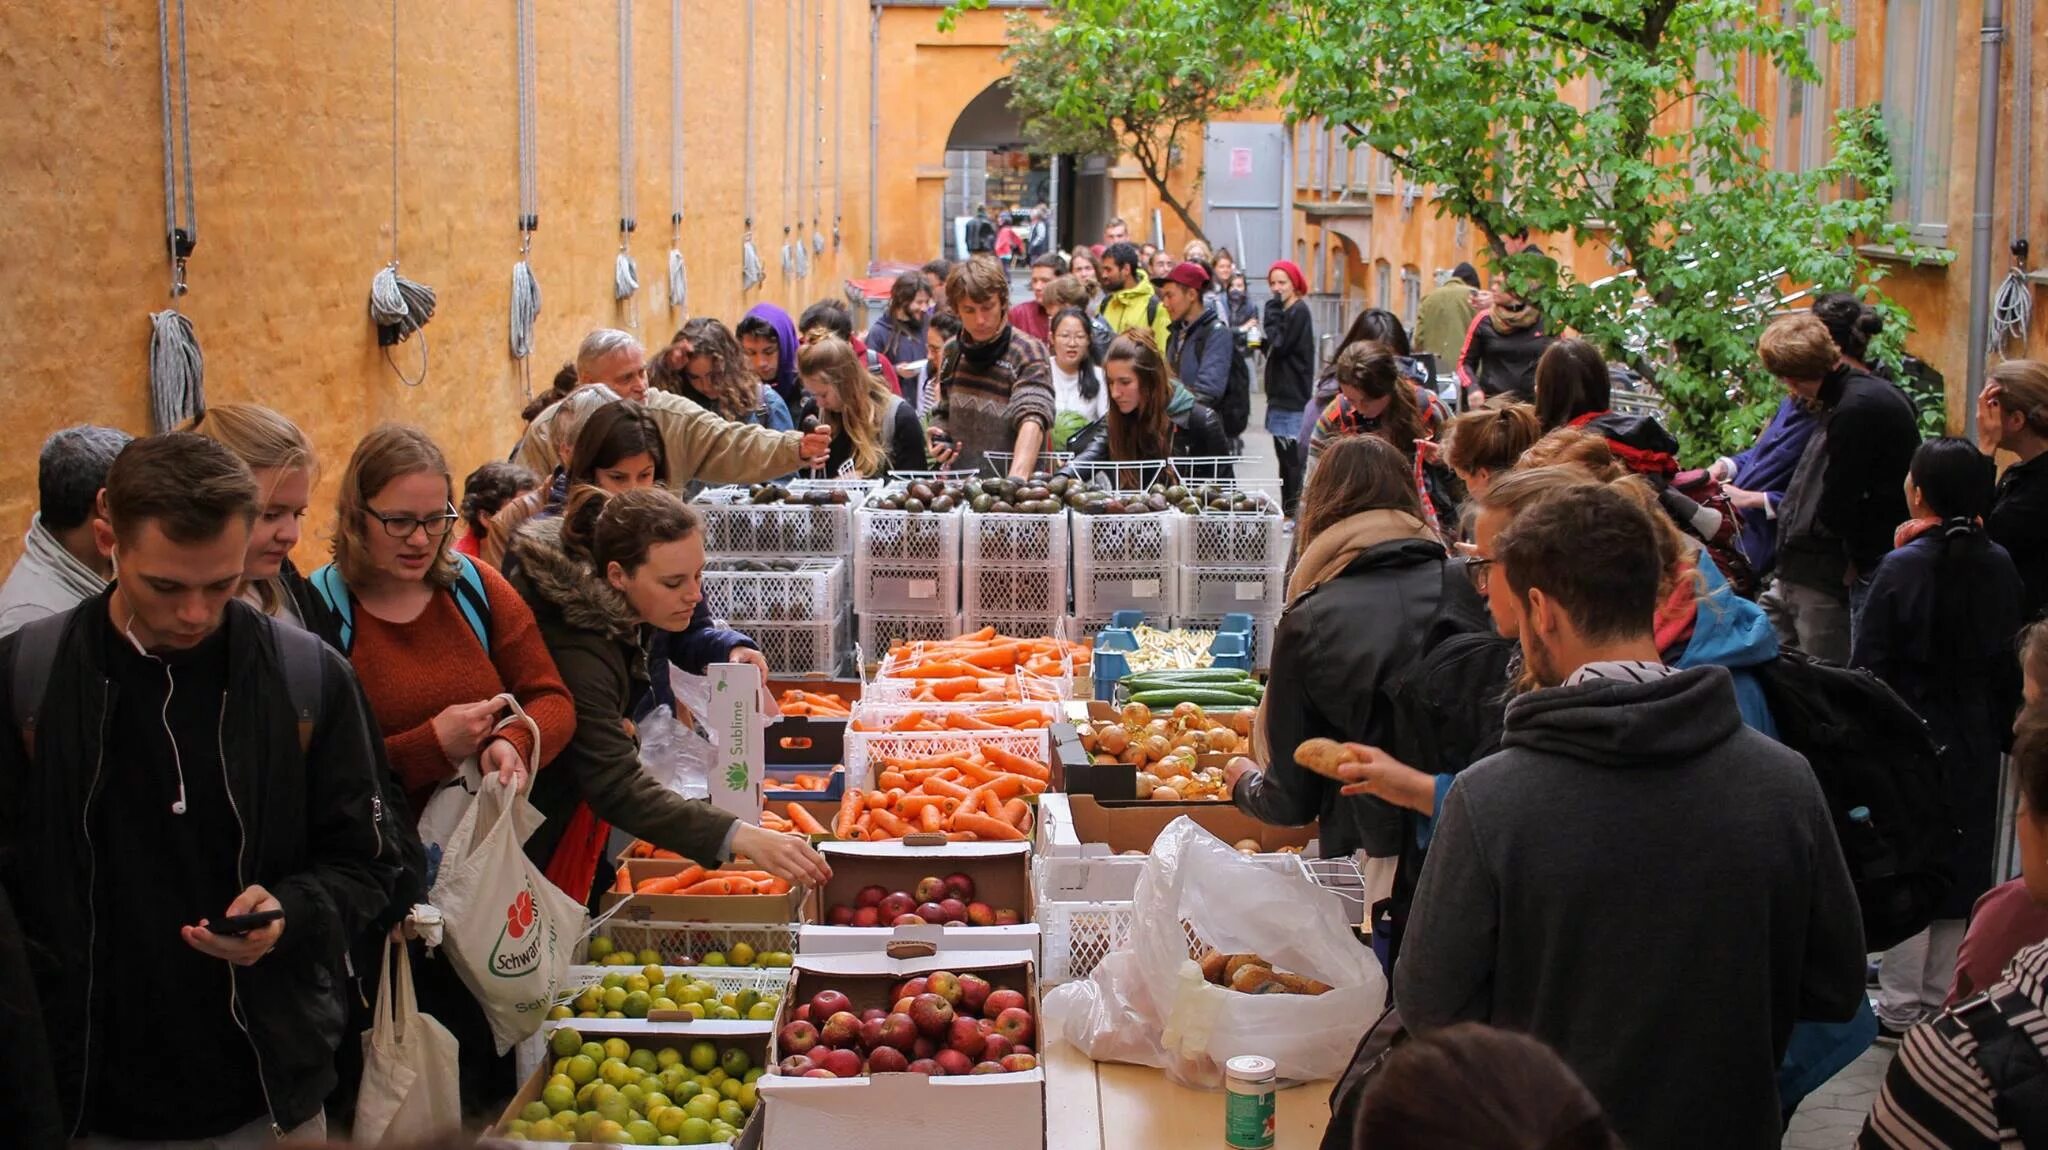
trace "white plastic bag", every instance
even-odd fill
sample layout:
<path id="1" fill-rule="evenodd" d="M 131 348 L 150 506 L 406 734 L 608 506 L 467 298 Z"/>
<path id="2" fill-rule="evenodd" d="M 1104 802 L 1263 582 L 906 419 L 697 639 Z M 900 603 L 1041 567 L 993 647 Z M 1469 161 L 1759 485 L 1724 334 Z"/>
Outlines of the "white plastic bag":
<path id="1" fill-rule="evenodd" d="M 407 949 L 403 943 L 387 944 L 379 980 L 373 1026 L 362 1035 L 363 1067 L 353 1126 L 353 1140 L 362 1145 L 421 1143 L 460 1130 L 462 1123 L 457 1041 L 439 1021 L 418 1011 Z M 398 971 L 395 987 L 391 972 L 395 963 Z"/>
<path id="2" fill-rule="evenodd" d="M 522 844 L 544 819 L 534 807 L 494 773 L 483 780 L 480 790 L 447 844 L 429 900 L 444 916 L 444 944 L 462 981 L 471 990 L 490 1021 L 500 1055 L 538 1027 L 568 975 L 576 942 L 584 932 L 586 916 L 582 905 L 555 886 L 527 858 Z"/>
<path id="3" fill-rule="evenodd" d="M 1098 963 L 1088 979 L 1057 987 L 1043 999 L 1048 1027 L 1093 1059 L 1159 1066 L 1184 1086 L 1217 1089 L 1227 1059 L 1248 1053 L 1273 1058 L 1280 1078 L 1301 1081 L 1334 1078 L 1343 1072 L 1359 1039 L 1386 1005 L 1386 983 L 1375 957 L 1352 933 L 1343 901 L 1300 876 L 1282 875 L 1252 862 L 1184 816 L 1160 832 L 1137 887 L 1129 942 Z M 1282 969 L 1327 983 L 1335 989 L 1320 996 L 1242 993 L 1206 983 L 1189 952 L 1189 931 L 1225 953 L 1257 953 Z"/>
<path id="4" fill-rule="evenodd" d="M 418 824 L 418 830 L 429 864 L 429 875 L 434 874 L 449 839 L 474 801 L 482 778 L 478 754 L 472 754 L 459 764 L 454 777 L 439 787 L 424 805 Z M 540 735 L 538 724 L 523 711 L 515 696 L 502 692 L 493 699 L 512 712 L 494 727 L 493 736 L 514 724 L 525 725 L 532 733 L 533 764 L 538 764 Z"/>

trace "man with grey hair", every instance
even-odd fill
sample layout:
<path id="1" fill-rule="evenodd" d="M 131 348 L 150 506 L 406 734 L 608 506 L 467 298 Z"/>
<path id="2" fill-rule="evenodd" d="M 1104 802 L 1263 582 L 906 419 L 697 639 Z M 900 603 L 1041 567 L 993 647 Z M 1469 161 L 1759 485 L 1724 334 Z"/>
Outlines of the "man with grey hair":
<path id="1" fill-rule="evenodd" d="M 647 358 L 643 346 L 635 336 L 620 329 L 598 329 L 587 335 L 579 347 L 575 359 L 579 387 L 594 384 L 606 384 L 622 398 L 644 403 L 648 390 Z"/>
<path id="2" fill-rule="evenodd" d="M 0 588 L 0 637 L 38 618 L 60 613 L 103 591 L 112 575 L 111 561 L 96 545 L 93 528 L 98 496 L 112 462 L 131 438 L 126 432 L 102 426 L 80 425 L 57 431 L 44 442 L 39 459 L 39 508 L 24 539 L 23 553 Z"/>

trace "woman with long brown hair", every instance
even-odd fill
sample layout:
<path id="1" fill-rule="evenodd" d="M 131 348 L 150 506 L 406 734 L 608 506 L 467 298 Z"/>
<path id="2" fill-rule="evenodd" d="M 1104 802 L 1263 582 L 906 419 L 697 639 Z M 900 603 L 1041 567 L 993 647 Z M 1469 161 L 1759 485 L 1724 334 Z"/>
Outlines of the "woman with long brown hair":
<path id="1" fill-rule="evenodd" d="M 923 432 L 914 408 L 870 372 L 848 343 L 832 336 L 806 345 L 798 354 L 799 382 L 817 404 L 821 421 L 831 426 L 833 434 L 826 466 L 827 476 L 884 479 L 893 471 L 923 470 L 927 459 Z"/>
<path id="2" fill-rule="evenodd" d="M 1090 463 L 1147 461 L 1180 458 L 1217 458 L 1231 455 L 1229 441 L 1214 410 L 1195 401 L 1194 396 L 1170 376 L 1164 357 L 1146 329 L 1131 329 L 1113 340 L 1104 358 L 1103 371 L 1109 395 L 1106 434 L 1094 439 L 1071 463 L 1077 470 Z M 1203 478 L 1230 478 L 1235 469 L 1227 463 L 1199 468 Z"/>
<path id="3" fill-rule="evenodd" d="M 794 427 L 792 412 L 776 389 L 764 386 L 759 376 L 749 367 L 734 336 L 719 319 L 702 316 L 687 322 L 677 334 L 677 341 L 664 357 L 680 349 L 688 352 L 675 391 L 731 422 L 750 423 L 772 430 L 788 430 Z"/>

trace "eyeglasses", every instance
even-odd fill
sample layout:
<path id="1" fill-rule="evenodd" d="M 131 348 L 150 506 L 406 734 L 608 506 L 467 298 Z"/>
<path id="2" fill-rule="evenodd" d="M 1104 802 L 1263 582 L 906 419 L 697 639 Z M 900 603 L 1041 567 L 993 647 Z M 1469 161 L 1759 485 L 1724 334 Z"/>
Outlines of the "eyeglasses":
<path id="1" fill-rule="evenodd" d="M 1494 306 L 1499 310 L 1511 313 L 1518 313 L 1527 309 L 1528 305 L 1527 301 L 1497 301 Z"/>
<path id="2" fill-rule="evenodd" d="M 409 538 L 418 530 L 424 529 L 430 538 L 438 538 L 447 535 L 459 517 L 451 506 L 444 513 L 423 517 L 402 513 L 384 513 L 371 509 L 365 509 L 368 515 L 382 524 L 387 535 L 399 539 Z"/>
<path id="3" fill-rule="evenodd" d="M 1466 560 L 1466 573 L 1476 591 L 1484 596 L 1490 588 L 1491 569 L 1497 560 L 1489 558 L 1471 557 Z"/>

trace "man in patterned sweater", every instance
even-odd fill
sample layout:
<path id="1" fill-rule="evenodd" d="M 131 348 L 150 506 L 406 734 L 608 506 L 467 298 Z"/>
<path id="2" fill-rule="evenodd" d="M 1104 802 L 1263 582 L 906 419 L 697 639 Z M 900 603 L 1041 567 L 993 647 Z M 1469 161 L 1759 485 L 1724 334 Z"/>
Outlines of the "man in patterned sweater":
<path id="1" fill-rule="evenodd" d="M 1013 327 L 1008 320 L 1008 277 L 997 260 L 980 255 L 952 268 L 946 280 L 946 301 L 962 323 L 961 333 L 944 347 L 939 368 L 939 399 L 926 429 L 933 457 L 946 467 L 980 470 L 987 452 L 1011 451 L 1010 475 L 1020 477 L 1033 473 L 1056 411 L 1048 351 L 1043 342 Z"/>

